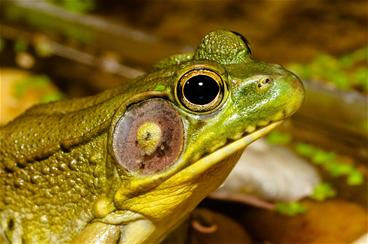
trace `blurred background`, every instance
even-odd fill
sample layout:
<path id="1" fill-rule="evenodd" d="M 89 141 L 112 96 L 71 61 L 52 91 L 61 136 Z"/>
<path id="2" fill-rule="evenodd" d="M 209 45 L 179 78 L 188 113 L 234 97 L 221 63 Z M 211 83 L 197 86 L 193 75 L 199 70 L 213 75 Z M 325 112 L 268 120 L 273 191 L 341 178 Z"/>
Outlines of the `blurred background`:
<path id="1" fill-rule="evenodd" d="M 368 243 L 368 187 L 367 183 L 368 171 L 368 0 L 319 0 L 309 1 L 287 0 L 162 0 L 1 0 L 0 5 L 0 125 L 4 124 L 32 105 L 62 99 L 92 95 L 109 88 L 123 84 L 149 70 L 152 64 L 169 55 L 192 51 L 207 32 L 220 28 L 230 29 L 243 34 L 249 41 L 255 58 L 266 62 L 279 63 L 293 71 L 302 78 L 306 88 L 306 98 L 303 106 L 295 116 L 281 127 L 250 147 L 221 189 L 205 200 L 185 223 L 168 238 L 167 243 L 320 243 L 324 244 L 347 243 Z"/>

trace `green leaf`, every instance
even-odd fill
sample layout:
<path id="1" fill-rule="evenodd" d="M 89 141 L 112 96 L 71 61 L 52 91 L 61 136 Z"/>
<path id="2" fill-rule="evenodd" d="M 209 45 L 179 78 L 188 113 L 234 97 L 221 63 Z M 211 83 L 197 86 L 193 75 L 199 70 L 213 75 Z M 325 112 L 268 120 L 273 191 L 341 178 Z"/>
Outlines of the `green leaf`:
<path id="1" fill-rule="evenodd" d="M 296 151 L 301 155 L 306 157 L 310 157 L 314 155 L 315 154 L 317 149 L 313 146 L 309 144 L 305 143 L 297 143 L 295 147 Z"/>
<path id="2" fill-rule="evenodd" d="M 314 191 L 310 197 L 315 200 L 319 201 L 323 201 L 328 198 L 333 197 L 336 195 L 336 191 L 327 183 L 323 183 L 325 182 L 321 183 L 314 188 Z"/>
<path id="3" fill-rule="evenodd" d="M 332 161 L 330 162 L 329 162 L 325 165 L 324 166 L 327 171 L 333 176 L 336 177 L 344 175 L 348 175 L 354 169 L 352 165 L 345 163 L 337 161 Z"/>
<path id="4" fill-rule="evenodd" d="M 318 149 L 316 149 L 312 158 L 312 161 L 317 164 L 321 164 L 326 163 L 330 161 L 335 159 L 336 158 L 336 154 L 332 152 L 326 152 L 322 150 Z"/>
<path id="5" fill-rule="evenodd" d="M 298 202 L 278 202 L 280 203 L 276 203 L 275 210 L 276 211 L 281 214 L 289 216 L 293 216 L 304 213 L 306 212 L 307 208 L 300 203 Z"/>
<path id="6" fill-rule="evenodd" d="M 22 40 L 17 40 L 14 46 L 14 51 L 17 53 L 26 51 L 28 47 L 28 43 L 26 41 Z"/>
<path id="7" fill-rule="evenodd" d="M 272 144 L 281 145 L 289 144 L 291 142 L 292 138 L 290 134 L 277 131 L 272 131 L 267 137 L 267 141 Z"/>
<path id="8" fill-rule="evenodd" d="M 347 179 L 347 184 L 352 186 L 355 185 L 360 185 L 364 182 L 364 178 L 363 174 L 358 170 L 356 169 L 352 171 L 349 175 Z"/>
<path id="9" fill-rule="evenodd" d="M 95 7 L 95 0 L 48 0 L 49 2 L 59 6 L 67 10 L 78 13 L 85 13 L 90 11 L 94 9 Z"/>
<path id="10" fill-rule="evenodd" d="M 15 93 L 14 95 L 19 98 L 23 96 L 28 90 L 34 88 L 38 88 L 42 89 L 43 88 L 47 88 L 47 85 L 51 82 L 47 76 L 41 75 L 36 75 L 34 76 L 26 77 L 17 81 L 14 88 L 15 89 Z"/>
<path id="11" fill-rule="evenodd" d="M 63 95 L 61 93 L 57 92 L 52 92 L 54 93 L 50 93 L 45 95 L 40 98 L 40 102 L 45 103 L 55 101 L 61 100 L 63 97 Z"/>

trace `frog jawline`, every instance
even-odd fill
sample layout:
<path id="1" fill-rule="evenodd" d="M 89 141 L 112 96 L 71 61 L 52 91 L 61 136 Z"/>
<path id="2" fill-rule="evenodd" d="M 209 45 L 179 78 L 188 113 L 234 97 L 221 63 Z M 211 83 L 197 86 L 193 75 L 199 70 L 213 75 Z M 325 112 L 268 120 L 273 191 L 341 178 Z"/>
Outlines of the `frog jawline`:
<path id="1" fill-rule="evenodd" d="M 181 171 L 169 178 L 166 182 L 169 181 L 175 180 L 176 184 L 184 183 L 193 180 L 193 172 L 196 172 L 196 176 L 200 176 L 200 172 L 204 172 L 214 165 L 238 151 L 243 149 L 250 144 L 256 140 L 263 136 L 282 123 L 282 121 L 278 121 L 270 124 L 264 127 L 244 136 L 243 137 L 232 142 L 218 149 L 203 157 Z"/>

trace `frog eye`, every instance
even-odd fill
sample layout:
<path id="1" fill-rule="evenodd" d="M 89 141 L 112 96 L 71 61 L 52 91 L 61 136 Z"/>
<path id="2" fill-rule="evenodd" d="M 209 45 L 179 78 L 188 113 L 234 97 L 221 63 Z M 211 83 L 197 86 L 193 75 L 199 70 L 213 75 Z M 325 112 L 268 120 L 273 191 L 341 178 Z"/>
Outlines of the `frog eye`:
<path id="1" fill-rule="evenodd" d="M 172 104 L 164 99 L 157 98 L 153 98 L 142 102 L 129 106 L 127 110 L 117 123 L 112 136 L 112 147 L 115 159 L 125 169 L 130 172 L 146 175 L 152 174 L 163 171 L 176 162 L 182 152 L 184 137 L 184 128 L 182 120 L 179 114 Z"/>
<path id="2" fill-rule="evenodd" d="M 197 112 L 207 112 L 212 110 L 216 108 L 220 104 L 223 99 L 225 86 L 224 82 L 220 76 L 215 72 L 211 70 L 207 69 L 194 69 L 184 74 L 180 79 L 178 83 L 176 93 L 179 100 L 186 108 L 192 111 Z"/>

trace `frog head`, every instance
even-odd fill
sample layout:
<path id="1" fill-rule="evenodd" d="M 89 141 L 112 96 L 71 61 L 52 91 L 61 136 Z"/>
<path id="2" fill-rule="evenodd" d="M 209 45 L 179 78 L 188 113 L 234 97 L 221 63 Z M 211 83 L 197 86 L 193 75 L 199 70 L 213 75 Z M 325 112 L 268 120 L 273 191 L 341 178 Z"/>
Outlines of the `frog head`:
<path id="1" fill-rule="evenodd" d="M 283 120 L 291 116 L 302 104 L 304 89 L 298 77 L 281 66 L 257 61 L 252 58 L 248 42 L 238 33 L 222 30 L 207 34 L 193 53 L 176 55 L 163 60 L 154 66 L 154 70 L 126 87 L 125 93 L 134 94 L 120 106 L 113 118 L 109 133 L 109 159 L 119 180 L 112 189 L 116 189 L 110 197 L 100 198 L 95 205 L 95 213 L 101 222 L 112 223 L 121 220 L 125 225 L 123 239 L 128 242 L 140 237 L 140 241 L 154 242 L 162 239 L 164 235 L 178 223 L 207 195 L 218 187 L 226 177 L 247 145 L 265 134 Z M 135 217 L 128 219 L 127 214 Z"/>

